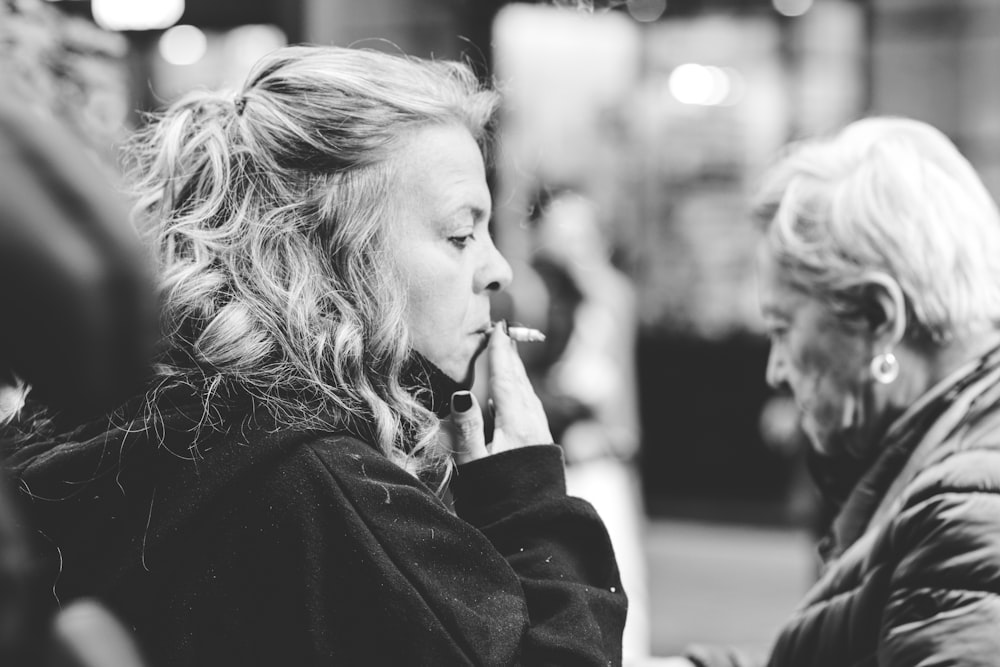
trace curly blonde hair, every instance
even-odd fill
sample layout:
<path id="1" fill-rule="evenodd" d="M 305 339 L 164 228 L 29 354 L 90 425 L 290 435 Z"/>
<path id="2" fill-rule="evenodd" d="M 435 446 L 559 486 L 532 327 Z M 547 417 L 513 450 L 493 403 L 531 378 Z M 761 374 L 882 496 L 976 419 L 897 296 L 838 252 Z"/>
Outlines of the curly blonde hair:
<path id="1" fill-rule="evenodd" d="M 395 212 L 389 205 L 397 149 L 408 133 L 423 126 L 457 124 L 470 130 L 486 156 L 498 99 L 463 63 L 424 60 L 364 50 L 296 45 L 281 49 L 260 60 L 239 92 L 194 92 L 174 103 L 133 137 L 126 149 L 138 223 L 153 250 L 159 270 L 167 349 L 159 363 L 157 393 L 178 384 L 196 387 L 208 411 L 234 390 L 250 394 L 283 426 L 355 430 L 363 423 L 366 435 L 393 461 L 416 474 L 448 468 L 449 456 L 434 446 L 439 420 L 400 384 L 411 351 L 403 317 L 403 291 L 386 258 L 386 233 Z"/>

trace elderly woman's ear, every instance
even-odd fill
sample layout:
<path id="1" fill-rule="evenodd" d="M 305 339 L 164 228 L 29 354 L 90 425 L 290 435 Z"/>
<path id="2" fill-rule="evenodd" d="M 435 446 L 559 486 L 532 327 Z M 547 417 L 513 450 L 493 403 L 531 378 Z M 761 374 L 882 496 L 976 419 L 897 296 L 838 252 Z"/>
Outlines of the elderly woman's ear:
<path id="1" fill-rule="evenodd" d="M 880 350 L 893 348 L 903 340 L 907 326 L 907 312 L 905 296 L 901 287 L 895 279 L 885 273 L 873 272 L 865 275 L 863 297 L 864 301 L 863 312 L 874 346 Z"/>

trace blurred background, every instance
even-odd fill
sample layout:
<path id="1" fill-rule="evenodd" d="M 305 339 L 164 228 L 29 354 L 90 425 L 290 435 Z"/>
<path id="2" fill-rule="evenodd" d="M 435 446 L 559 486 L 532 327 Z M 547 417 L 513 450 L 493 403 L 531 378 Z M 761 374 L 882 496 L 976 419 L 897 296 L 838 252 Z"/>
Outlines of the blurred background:
<path id="1" fill-rule="evenodd" d="M 1 0 L 0 50 L 7 73 L 81 132 L 96 152 L 112 156 L 115 143 L 152 111 L 193 87 L 236 87 L 257 57 L 282 45 L 303 42 L 359 46 L 425 57 L 468 59 L 484 79 L 494 78 L 506 97 L 492 172 L 496 239 L 515 267 L 515 283 L 499 311 L 554 334 L 548 348 L 526 354 L 539 383 L 547 388 L 563 423 L 572 482 L 607 515 L 635 605 L 631 648 L 635 665 L 699 641 L 766 650 L 771 634 L 816 575 L 812 544 L 826 519 L 804 471 L 801 436 L 792 407 L 764 384 L 767 343 L 758 320 L 747 200 L 762 167 L 789 139 L 831 130 L 864 114 L 901 114 L 932 122 L 951 137 L 979 170 L 994 195 L 1000 190 L 1000 8 L 996 0 L 668 0 L 511 2 L 481 0 Z M 575 206 L 555 195 L 573 193 Z"/>

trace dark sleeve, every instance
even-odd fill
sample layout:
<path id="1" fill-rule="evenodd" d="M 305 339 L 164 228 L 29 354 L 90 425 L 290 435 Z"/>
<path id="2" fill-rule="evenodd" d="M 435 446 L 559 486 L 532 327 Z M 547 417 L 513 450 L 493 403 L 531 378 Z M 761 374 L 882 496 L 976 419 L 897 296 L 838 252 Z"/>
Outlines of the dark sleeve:
<path id="1" fill-rule="evenodd" d="M 551 444 L 518 449 L 487 457 L 459 467 L 453 483 L 457 514 L 483 533 L 518 577 L 529 615 L 529 625 L 521 640 L 521 658 L 527 665 L 604 665 L 621 663 L 621 635 L 627 607 L 607 530 L 589 503 L 566 495 L 561 449 Z"/>
<path id="2" fill-rule="evenodd" d="M 882 617 L 878 662 L 887 667 L 921 664 L 970 667 L 996 665 L 1000 656 L 1000 495 L 997 482 L 1000 477 L 1000 455 L 973 451 L 954 456 L 933 473 L 938 481 L 911 497 L 894 522 L 890 535 L 893 551 L 902 555 L 889 583 L 888 603 Z"/>
<path id="3" fill-rule="evenodd" d="M 457 517 L 420 482 L 369 449 L 337 442 L 332 447 L 312 446 L 323 466 L 327 482 L 297 473 L 294 490 L 283 482 L 281 491 L 294 514 L 302 496 L 324 495 L 315 508 L 318 518 L 294 517 L 307 530 L 316 572 L 308 578 L 331 582 L 327 591 L 312 586 L 308 593 L 317 612 L 312 642 L 331 646 L 322 652 L 335 656 L 352 654 L 343 645 L 356 641 L 365 648 L 370 664 L 459 665 L 620 665 L 621 637 L 627 607 L 606 529 L 588 503 L 565 495 L 561 451 L 552 445 L 530 447 L 493 456 L 458 468 L 454 482 Z M 359 640 L 372 632 L 374 627 L 382 639 Z M 385 627 L 412 628 L 385 635 Z M 323 504 L 329 506 L 331 516 L 322 517 Z"/>

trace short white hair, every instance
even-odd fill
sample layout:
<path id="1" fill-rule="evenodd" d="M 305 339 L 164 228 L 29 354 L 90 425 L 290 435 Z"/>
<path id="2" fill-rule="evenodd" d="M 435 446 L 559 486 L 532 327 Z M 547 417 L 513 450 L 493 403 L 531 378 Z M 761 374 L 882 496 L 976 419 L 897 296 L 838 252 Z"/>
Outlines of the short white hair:
<path id="1" fill-rule="evenodd" d="M 907 335 L 942 344 L 959 335 L 995 328 L 1000 322 L 1000 212 L 973 167 L 943 133 L 926 123 L 906 118 L 876 117 L 855 121 L 834 136 L 795 142 L 765 175 L 754 203 L 754 216 L 766 229 L 767 239 L 788 279 L 803 289 L 826 298 L 843 313 L 861 309 L 866 273 L 879 272 L 892 276 L 902 288 L 908 307 Z"/>

